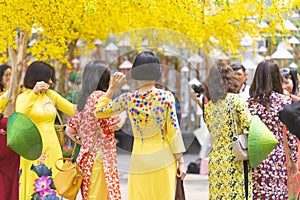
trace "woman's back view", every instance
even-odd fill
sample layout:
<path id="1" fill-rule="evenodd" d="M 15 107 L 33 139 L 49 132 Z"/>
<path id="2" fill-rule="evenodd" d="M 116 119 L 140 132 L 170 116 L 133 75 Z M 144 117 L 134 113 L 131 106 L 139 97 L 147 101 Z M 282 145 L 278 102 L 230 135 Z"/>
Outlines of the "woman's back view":
<path id="1" fill-rule="evenodd" d="M 128 190 L 128 200 L 134 200 L 138 199 L 149 200 L 175 199 L 176 170 L 178 166 L 182 178 L 184 177 L 183 172 L 181 167 L 183 162 L 181 153 L 185 150 L 176 114 L 175 101 L 174 97 L 171 92 L 155 88 L 154 83 L 154 76 L 161 72 L 154 72 L 161 66 L 152 64 L 146 70 L 153 69 L 152 73 L 147 73 L 153 76 L 148 79 L 141 81 L 141 85 L 140 89 L 132 93 L 126 93 L 118 97 L 110 102 L 110 98 L 104 98 L 99 101 L 96 111 L 96 117 L 105 118 L 126 110 L 130 119 L 134 136 L 134 140 L 133 149 L 131 157 L 130 172 Z M 139 57 L 148 56 L 155 59 L 154 54 L 140 53 L 136 59 L 138 61 Z M 133 78 L 137 78 L 135 72 L 132 72 Z M 133 69 L 137 66 L 142 66 L 134 64 Z M 144 67 L 141 71 L 144 71 Z"/>
<path id="2" fill-rule="evenodd" d="M 245 199 L 245 185 L 251 186 L 251 178 L 245 183 L 244 176 L 243 162 L 235 159 L 232 147 L 232 142 L 235 135 L 243 132 L 243 130 L 249 128 L 251 116 L 248 110 L 245 100 L 237 94 L 233 94 L 234 92 L 238 93 L 238 84 L 231 67 L 223 63 L 219 63 L 212 67 L 205 82 L 205 93 L 209 100 L 205 108 L 205 121 L 213 139 L 213 143 L 212 150 L 209 156 L 209 199 Z M 248 198 L 251 198 L 251 192 L 248 193 Z M 249 186 L 249 191 L 252 189 Z"/>
<path id="3" fill-rule="evenodd" d="M 288 199 L 287 184 L 287 174 L 288 172 L 286 164 L 287 163 L 284 150 L 284 143 L 286 142 L 290 152 L 291 160 L 289 167 L 289 172 L 293 175 L 298 172 L 296 166 L 298 158 L 297 150 L 298 152 L 296 137 L 287 131 L 287 140 L 284 139 L 283 134 L 284 125 L 279 119 L 278 112 L 283 109 L 284 106 L 291 103 L 291 99 L 283 94 L 283 87 L 282 89 L 280 74 L 278 65 L 273 61 L 263 61 L 257 65 L 253 81 L 250 88 L 249 111 L 254 115 L 258 115 L 260 118 L 267 126 L 275 136 L 279 143 L 273 151 L 255 168 L 253 168 L 252 173 L 253 197 L 255 199 Z"/>

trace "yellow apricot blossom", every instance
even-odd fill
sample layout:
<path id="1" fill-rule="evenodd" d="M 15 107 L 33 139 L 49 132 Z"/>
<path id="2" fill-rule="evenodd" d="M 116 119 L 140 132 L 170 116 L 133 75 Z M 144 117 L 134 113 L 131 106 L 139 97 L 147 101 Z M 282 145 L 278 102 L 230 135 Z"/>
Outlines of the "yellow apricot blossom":
<path id="1" fill-rule="evenodd" d="M 240 41 L 246 34 L 253 37 L 258 37 L 262 32 L 273 34 L 277 31 L 278 22 L 282 25 L 283 19 L 283 15 L 289 10 L 295 7 L 299 4 L 299 0 L 271 1 L 271 4 L 267 5 L 265 0 L 237 0 L 233 1 L 225 0 L 217 0 L 214 4 L 207 0 L 166 0 L 162 1 L 151 0 L 103 0 L 99 1 L 93 0 L 70 0 L 66 1 L 56 0 L 41 0 L 37 1 L 31 0 L 2 0 L 0 3 L 0 8 L 2 12 L 0 19 L 2 23 L 0 33 L 0 53 L 2 53 L 2 60 L 6 60 L 5 55 L 8 46 L 17 49 L 17 44 L 16 37 L 20 30 L 29 32 L 29 40 L 38 40 L 32 46 L 28 47 L 27 52 L 32 56 L 38 59 L 58 59 L 63 62 L 67 62 L 64 56 L 68 53 L 69 43 L 79 40 L 92 41 L 96 39 L 105 40 L 111 33 L 117 34 L 141 28 L 162 28 L 171 30 L 185 35 L 195 41 L 200 47 L 208 49 L 215 48 L 219 48 L 234 55 L 241 48 Z M 270 26 L 262 30 L 258 23 L 262 21 L 266 21 Z M 140 43 L 143 38 L 138 38 L 135 36 L 136 42 Z M 32 34 L 32 28 L 38 29 L 37 33 Z M 211 41 L 212 36 L 218 42 L 217 44 Z M 160 41 L 155 38 L 157 43 L 162 43 L 165 41 Z M 169 38 L 168 40 L 172 42 L 173 38 Z M 168 37 L 168 32 L 164 38 Z"/>
<path id="2" fill-rule="evenodd" d="M 299 0 L 270 1 L 262 0 L 215 0 L 213 4 L 211 0 L 79 0 L 0 0 L 0 9 L 2 13 L 0 17 L 0 63 L 17 58 L 19 62 L 13 61 L 13 68 L 26 63 L 29 58 L 57 61 L 68 65 L 74 51 L 74 47 L 77 41 L 81 40 L 86 42 L 82 48 L 93 48 L 92 42 L 97 39 L 104 41 L 111 34 L 119 35 L 118 40 L 129 36 L 131 45 L 135 48 L 141 47 L 142 40 L 147 39 L 151 47 L 158 47 L 166 43 L 195 52 L 199 49 L 210 51 L 217 48 L 224 52 L 238 57 L 242 48 L 240 42 L 247 35 L 254 38 L 258 38 L 263 34 L 271 34 L 275 43 L 274 35 L 291 34 L 283 28 L 284 17 L 294 9 L 299 8 Z M 267 26 L 261 27 L 260 22 L 265 22 Z M 20 32 L 24 37 L 20 40 Z"/>

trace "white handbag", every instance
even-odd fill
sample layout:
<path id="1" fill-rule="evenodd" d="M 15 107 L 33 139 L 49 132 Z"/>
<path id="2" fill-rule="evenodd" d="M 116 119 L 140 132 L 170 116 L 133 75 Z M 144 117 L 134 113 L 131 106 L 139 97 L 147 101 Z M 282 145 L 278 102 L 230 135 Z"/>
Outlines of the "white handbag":
<path id="1" fill-rule="evenodd" d="M 232 146 L 234 155 L 235 156 L 237 160 L 242 161 L 248 160 L 248 134 L 242 133 L 244 134 L 238 134 L 238 130 L 236 120 L 234 113 L 233 115 L 235 130 L 235 134 L 232 142 Z"/>
<path id="2" fill-rule="evenodd" d="M 241 134 L 239 135 L 235 135 L 233 140 L 232 142 L 232 146 L 234 154 L 237 160 L 244 161 L 244 160 L 248 160 L 248 134 Z"/>

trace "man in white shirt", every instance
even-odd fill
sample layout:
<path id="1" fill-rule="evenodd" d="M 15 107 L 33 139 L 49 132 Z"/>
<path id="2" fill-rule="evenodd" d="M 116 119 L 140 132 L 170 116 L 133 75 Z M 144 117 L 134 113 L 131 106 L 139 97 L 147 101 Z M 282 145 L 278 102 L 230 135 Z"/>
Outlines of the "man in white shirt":
<path id="1" fill-rule="evenodd" d="M 249 85 L 247 85 L 248 76 L 248 72 L 247 70 L 242 64 L 238 63 L 234 63 L 230 64 L 230 65 L 233 70 L 234 70 L 240 84 L 240 90 L 239 94 L 247 100 L 249 97 Z"/>

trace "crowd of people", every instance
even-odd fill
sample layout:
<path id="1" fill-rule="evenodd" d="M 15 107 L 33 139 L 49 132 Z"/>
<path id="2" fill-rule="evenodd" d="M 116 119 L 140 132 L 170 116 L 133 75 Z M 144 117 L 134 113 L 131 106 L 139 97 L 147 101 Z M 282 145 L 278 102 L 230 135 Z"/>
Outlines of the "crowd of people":
<path id="1" fill-rule="evenodd" d="M 6 146 L 6 126 L 7 116 L 2 116 L 0 130 L 1 151 L 0 156 L 0 199 L 32 199 L 36 193 L 44 189 L 42 196 L 53 195 L 60 197 L 54 190 L 46 190 L 57 173 L 56 165 L 63 166 L 57 160 L 62 157 L 61 147 L 54 128 L 54 122 L 58 111 L 63 112 L 70 117 L 66 130 L 67 137 L 81 145 L 76 161 L 82 170 L 84 176 L 81 188 L 82 199 L 97 199 L 114 200 L 121 199 L 121 194 L 117 166 L 116 140 L 113 132 L 120 129 L 124 123 L 124 119 L 119 114 L 126 112 L 131 124 L 134 140 L 130 163 L 128 186 L 128 200 L 175 199 L 176 177 L 183 180 L 186 175 L 183 156 L 185 149 L 176 110 L 176 102 L 173 93 L 156 87 L 156 83 L 161 77 L 161 66 L 158 58 L 153 52 L 145 51 L 136 56 L 131 71 L 131 79 L 139 83 L 136 91 L 124 93 L 113 99 L 115 90 L 126 81 L 126 76 L 120 72 L 112 73 L 108 65 L 101 61 L 92 61 L 85 65 L 82 75 L 81 89 L 78 93 L 77 104 L 73 104 L 52 89 L 53 67 L 42 61 L 35 61 L 28 67 L 23 81 L 26 90 L 17 97 L 16 111 L 24 114 L 34 122 L 40 131 L 43 143 L 43 149 L 40 157 L 32 161 L 19 156 Z M 299 194 L 299 186 L 290 181 L 298 178 L 298 147 L 299 141 L 294 134 L 288 131 L 278 117 L 278 112 L 295 100 L 299 100 L 297 71 L 289 68 L 280 68 L 274 61 L 266 60 L 258 64 L 251 86 L 247 85 L 247 70 L 239 63 L 228 64 L 218 63 L 211 67 L 203 84 L 205 101 L 196 101 L 204 111 L 204 120 L 213 141 L 212 149 L 209 156 L 209 199 L 287 199 L 293 195 Z M 279 142 L 275 149 L 254 169 L 249 163 L 236 160 L 232 148 L 232 142 L 236 129 L 241 133 L 249 130 L 252 115 L 258 115 Z M 7 90 L 10 78 L 11 68 L 7 65 L 0 65 L 0 112 L 4 112 L 7 102 Z M 41 164 L 52 170 L 43 186 L 39 186 L 38 177 L 32 168 Z"/>
<path id="2" fill-rule="evenodd" d="M 294 134 L 290 133 L 279 119 L 279 113 L 283 108 L 294 100 L 299 100 L 297 70 L 288 68 L 280 68 L 273 60 L 265 60 L 258 64 L 250 87 L 246 85 L 247 77 L 247 71 L 240 63 L 234 63 L 230 65 L 223 63 L 219 63 L 211 67 L 207 77 L 204 83 L 205 91 L 205 95 L 208 100 L 207 104 L 203 106 L 198 100 L 199 105 L 204 107 L 204 114 L 205 122 L 213 139 L 213 143 L 211 152 L 209 156 L 209 199 L 297 199 L 300 191 L 298 167 L 298 145 L 299 141 Z M 232 143 L 235 132 L 235 124 L 237 125 L 239 134 L 249 130 L 250 121 L 252 115 L 257 115 L 273 134 L 278 141 L 276 148 L 255 168 L 251 167 L 249 163 L 236 160 L 233 152 Z"/>
<path id="3" fill-rule="evenodd" d="M 56 165 L 61 167 L 63 163 L 58 161 L 62 156 L 61 147 L 54 128 L 54 122 L 58 111 L 65 113 L 70 117 L 66 130 L 68 137 L 81 146 L 76 162 L 82 170 L 84 176 L 81 188 L 82 199 L 121 199 L 120 185 L 118 175 L 116 153 L 116 141 L 114 137 L 114 131 L 119 130 L 124 123 L 124 119 L 118 115 L 125 111 L 131 120 L 134 137 L 134 142 L 129 177 L 129 199 L 175 199 L 176 177 L 183 179 L 186 175 L 182 153 L 185 149 L 176 114 L 175 98 L 171 92 L 155 88 L 155 82 L 161 77 L 161 70 L 158 58 L 151 52 L 142 52 L 136 58 L 132 68 L 132 78 L 138 82 L 139 87 L 136 91 L 127 93 L 111 101 L 115 89 L 126 77 L 120 72 L 112 74 L 107 64 L 101 61 L 92 61 L 85 66 L 82 76 L 82 86 L 78 96 L 77 105 L 72 104 L 51 88 L 53 76 L 53 67 L 42 61 L 35 61 L 28 67 L 23 81 L 26 91 L 17 96 L 16 107 L 16 112 L 22 113 L 31 119 L 38 128 L 43 142 L 43 149 L 40 157 L 35 160 L 28 160 L 16 154 L 6 146 L 6 127 L 1 126 L 1 139 L 0 182 L 1 188 L 0 199 L 23 199 L 46 198 L 48 194 L 54 199 L 59 197 L 52 186 L 52 179 L 57 173 Z M 3 112 L 8 101 L 5 93 L 10 76 L 6 79 L 6 71 L 10 71 L 10 67 L 2 65 L 0 69 L 2 81 L 1 107 Z M 44 170 L 50 170 L 46 177 L 39 177 L 35 170 L 39 166 Z M 7 165 L 7 159 L 14 161 L 11 165 Z M 8 116 L 3 116 L 6 121 Z"/>

